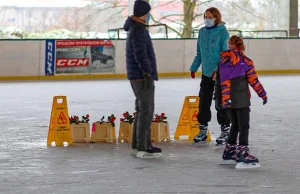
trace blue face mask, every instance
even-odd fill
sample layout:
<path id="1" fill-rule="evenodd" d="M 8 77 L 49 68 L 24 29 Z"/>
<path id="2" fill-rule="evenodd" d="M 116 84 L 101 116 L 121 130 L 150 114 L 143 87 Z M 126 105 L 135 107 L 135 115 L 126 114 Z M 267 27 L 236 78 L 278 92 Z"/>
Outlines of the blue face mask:
<path id="1" fill-rule="evenodd" d="M 204 19 L 205 26 L 208 27 L 213 27 L 215 24 L 215 19 Z"/>
<path id="2" fill-rule="evenodd" d="M 151 14 L 150 13 L 149 13 L 146 19 L 147 24 L 150 20 L 151 16 Z"/>

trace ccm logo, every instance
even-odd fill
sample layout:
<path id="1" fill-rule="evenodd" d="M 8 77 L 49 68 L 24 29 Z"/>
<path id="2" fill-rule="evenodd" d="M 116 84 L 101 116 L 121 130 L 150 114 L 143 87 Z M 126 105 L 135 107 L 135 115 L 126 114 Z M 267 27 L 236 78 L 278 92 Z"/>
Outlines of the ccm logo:
<path id="1" fill-rule="evenodd" d="M 59 67 L 69 67 L 84 66 L 88 66 L 89 64 L 89 58 L 82 58 L 78 59 L 57 59 L 56 62 L 56 66 Z"/>
<path id="2" fill-rule="evenodd" d="M 49 74 L 53 74 L 52 68 L 54 56 L 52 52 L 53 52 L 54 48 L 52 47 L 54 47 L 53 42 L 48 42 L 47 47 L 46 61 L 47 65 L 47 73 Z"/>

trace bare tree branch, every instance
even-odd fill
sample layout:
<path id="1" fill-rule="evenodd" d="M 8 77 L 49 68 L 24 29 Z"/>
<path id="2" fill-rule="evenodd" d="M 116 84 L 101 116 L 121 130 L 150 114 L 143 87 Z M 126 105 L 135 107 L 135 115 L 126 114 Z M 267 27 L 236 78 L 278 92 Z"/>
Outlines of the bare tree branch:
<path id="1" fill-rule="evenodd" d="M 172 0 L 166 3 L 161 5 L 153 6 L 152 9 L 156 9 L 156 8 L 165 6 L 173 3 L 177 1 L 178 0 Z"/>
<path id="2" fill-rule="evenodd" d="M 171 15 L 167 15 L 162 17 L 157 21 L 160 21 L 164 19 L 167 19 L 168 17 L 177 16 L 184 17 L 184 14 L 169 14 Z"/>
<path id="3" fill-rule="evenodd" d="M 166 20 L 179 25 L 184 26 L 183 22 L 181 21 L 183 20 L 174 20 L 166 19 Z"/>
<path id="4" fill-rule="evenodd" d="M 179 36 L 181 37 L 181 35 L 178 31 L 171 27 L 167 25 L 167 28 L 174 32 Z M 151 14 L 151 19 L 153 20 L 155 24 L 164 24 L 159 21 L 154 19 L 154 18 Z"/>
<path id="5" fill-rule="evenodd" d="M 266 21 L 268 21 L 263 18 L 254 14 L 246 9 L 233 2 L 227 0 L 223 0 L 234 6 L 248 13 L 253 16 L 262 20 Z"/>
<path id="6" fill-rule="evenodd" d="M 198 17 L 205 15 L 203 14 L 197 14 L 193 17 L 193 21 L 194 20 Z"/>
<path id="7" fill-rule="evenodd" d="M 198 1 L 197 5 L 201 5 L 204 4 L 209 3 L 215 0 L 207 0 L 205 1 Z M 196 0 L 196 1 L 197 1 L 198 0 Z M 200 4 L 198 4 L 198 3 L 199 3 Z"/>
<path id="8" fill-rule="evenodd" d="M 193 29 L 197 29 L 204 24 L 202 23 L 194 27 L 191 28 Z"/>
<path id="9" fill-rule="evenodd" d="M 88 22 L 92 21 L 94 17 L 103 12 L 109 10 L 113 10 L 116 11 L 112 14 L 109 14 L 112 16 L 108 19 L 103 21 L 104 22 L 111 22 L 112 18 L 114 18 L 114 16 L 118 16 L 129 6 L 127 5 L 119 5 L 119 2 L 117 1 L 112 1 L 106 0 L 108 1 L 97 2 L 99 1 L 93 1 L 95 2 L 91 5 L 89 6 L 94 10 L 91 14 L 91 11 L 88 16 L 87 16 L 85 20 Z M 104 8 L 96 8 L 100 5 L 105 6 Z M 105 4 L 108 4 L 106 7 Z"/>

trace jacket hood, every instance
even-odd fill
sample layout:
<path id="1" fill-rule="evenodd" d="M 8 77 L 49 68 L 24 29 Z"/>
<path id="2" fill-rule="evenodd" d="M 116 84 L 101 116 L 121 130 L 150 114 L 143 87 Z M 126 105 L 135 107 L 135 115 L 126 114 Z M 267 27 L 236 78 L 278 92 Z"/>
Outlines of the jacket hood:
<path id="1" fill-rule="evenodd" d="M 226 29 L 225 23 L 226 24 L 225 22 L 222 22 L 215 27 L 218 29 Z"/>
<path id="2" fill-rule="evenodd" d="M 125 22 L 124 26 L 123 27 L 125 31 L 128 31 L 129 29 L 133 24 L 133 21 L 129 16 Z"/>
<path id="3" fill-rule="evenodd" d="M 225 26 L 226 24 L 226 23 L 222 21 L 222 22 L 219 23 L 218 26 Z"/>
<path id="4" fill-rule="evenodd" d="M 245 60 L 251 61 L 245 56 L 245 55 L 243 51 L 233 50 L 228 50 L 221 53 L 221 65 L 226 63 L 230 61 L 231 63 L 231 65 L 237 65 L 240 61 L 241 57 L 246 58 Z"/>

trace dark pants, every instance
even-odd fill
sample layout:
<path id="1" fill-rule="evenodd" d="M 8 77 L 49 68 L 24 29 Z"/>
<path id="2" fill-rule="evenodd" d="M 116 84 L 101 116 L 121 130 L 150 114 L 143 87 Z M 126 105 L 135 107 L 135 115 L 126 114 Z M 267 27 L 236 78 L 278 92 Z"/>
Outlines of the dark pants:
<path id="1" fill-rule="evenodd" d="M 250 117 L 250 110 L 248 106 L 247 108 L 233 109 L 228 109 L 228 113 L 230 117 L 232 125 L 231 124 L 231 128 L 227 142 L 228 144 L 235 145 L 237 144 L 237 138 L 239 134 L 239 145 L 249 146 L 248 145 L 248 141 L 249 131 L 250 125 L 249 127 Z"/>
<path id="2" fill-rule="evenodd" d="M 136 115 L 133 123 L 132 142 L 132 149 L 136 149 L 140 151 L 144 151 L 151 147 L 151 125 L 154 112 L 154 94 L 155 88 L 153 79 L 147 81 L 147 86 L 145 89 L 145 81 L 143 80 L 132 80 L 130 81 L 135 97 L 136 97 L 135 104 Z"/>
<path id="3" fill-rule="evenodd" d="M 207 123 L 211 121 L 212 114 L 210 109 L 212 104 L 213 96 L 215 86 L 215 82 L 213 81 L 211 77 L 209 77 L 202 75 L 202 79 L 200 85 L 200 90 L 199 94 L 200 100 L 198 113 L 197 117 L 198 121 L 201 125 L 207 125 L 209 124 Z M 217 119 L 219 124 L 229 126 L 230 124 L 230 120 L 226 110 L 222 109 L 218 109 L 215 105 L 215 109 L 217 110 Z"/>

